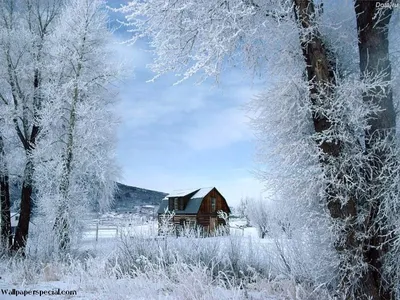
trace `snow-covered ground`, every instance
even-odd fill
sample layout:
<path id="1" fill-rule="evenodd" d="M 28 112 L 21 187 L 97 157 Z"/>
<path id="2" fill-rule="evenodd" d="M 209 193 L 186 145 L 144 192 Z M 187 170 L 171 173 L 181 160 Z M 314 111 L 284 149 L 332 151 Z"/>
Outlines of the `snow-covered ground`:
<path id="1" fill-rule="evenodd" d="M 69 264 L 57 262 L 38 263 L 29 259 L 22 262 L 0 261 L 0 300 L 15 299 L 16 295 L 6 294 L 16 288 L 21 294 L 25 291 L 50 291 L 55 290 L 76 291 L 76 295 L 17 295 L 23 299 L 142 299 L 246 299 L 291 299 L 290 294 L 298 293 L 296 284 L 289 279 L 276 274 L 280 269 L 284 270 L 275 246 L 275 241 L 271 239 L 259 239 L 256 228 L 244 226 L 244 220 L 233 219 L 230 224 L 230 236 L 208 237 L 210 238 L 180 237 L 161 238 L 157 236 L 157 220 L 144 220 L 134 216 L 118 215 L 106 215 L 97 220 L 91 220 L 81 242 L 79 253 L 90 253 L 87 259 L 73 258 Z M 271 276 L 282 277 L 279 282 L 271 281 Z M 237 276 L 228 273 L 237 271 Z M 165 260 L 162 265 L 160 259 Z"/>

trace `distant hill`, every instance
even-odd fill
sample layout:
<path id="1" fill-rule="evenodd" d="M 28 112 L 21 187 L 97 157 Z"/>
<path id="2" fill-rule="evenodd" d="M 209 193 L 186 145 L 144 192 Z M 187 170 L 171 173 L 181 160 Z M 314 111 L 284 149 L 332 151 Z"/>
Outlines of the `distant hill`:
<path id="1" fill-rule="evenodd" d="M 137 187 L 125 185 L 117 182 L 117 189 L 114 197 L 114 201 L 111 210 L 119 212 L 138 212 L 142 206 L 151 205 L 158 206 L 163 198 L 168 194 L 157 191 L 149 190 Z M 13 182 L 10 186 L 11 202 L 13 206 L 13 210 L 16 210 L 20 199 L 21 187 L 21 182 Z"/>
<path id="2" fill-rule="evenodd" d="M 111 208 L 113 210 L 121 212 L 124 211 L 135 211 L 139 207 L 146 205 L 151 205 L 158 206 L 163 198 L 168 194 L 166 193 L 140 188 L 132 186 L 125 185 L 117 182 L 117 190 L 114 198 L 114 202 Z"/>

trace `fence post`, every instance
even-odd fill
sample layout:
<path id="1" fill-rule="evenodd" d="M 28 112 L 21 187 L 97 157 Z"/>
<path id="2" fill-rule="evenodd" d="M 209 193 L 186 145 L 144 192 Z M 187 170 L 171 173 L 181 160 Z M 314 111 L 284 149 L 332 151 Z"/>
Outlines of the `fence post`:
<path id="1" fill-rule="evenodd" d="M 96 225 L 96 239 L 95 237 L 96 243 L 98 241 L 98 237 L 99 225 L 99 220 L 98 218 Z"/>

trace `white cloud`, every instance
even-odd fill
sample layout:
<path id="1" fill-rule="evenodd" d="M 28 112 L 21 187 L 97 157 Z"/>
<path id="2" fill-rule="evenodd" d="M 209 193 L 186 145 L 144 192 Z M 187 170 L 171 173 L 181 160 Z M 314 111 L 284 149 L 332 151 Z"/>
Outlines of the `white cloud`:
<path id="1" fill-rule="evenodd" d="M 243 111 L 236 108 L 229 108 L 221 111 L 214 111 L 204 115 L 200 118 L 198 118 L 197 126 L 189 129 L 181 137 L 182 141 L 194 150 L 198 151 L 211 149 L 222 148 L 241 141 L 247 141 L 252 139 L 252 133 L 248 125 L 248 120 Z"/>
<path id="2" fill-rule="evenodd" d="M 168 123 L 172 123 L 180 119 L 180 115 L 184 115 L 195 111 L 203 107 L 207 99 L 207 94 L 199 89 L 193 94 L 193 88 L 187 86 L 183 88 L 173 87 L 164 88 L 164 92 L 157 84 L 141 83 L 148 86 L 149 92 L 141 91 L 138 89 L 132 88 L 129 96 L 126 90 L 121 96 L 123 99 L 118 110 L 124 121 L 124 126 L 130 129 L 134 129 L 146 127 L 154 124 L 162 126 Z M 160 93 L 150 92 L 155 89 L 160 90 Z"/>
<path id="3" fill-rule="evenodd" d="M 253 137 L 248 125 L 248 119 L 242 105 L 248 101 L 257 91 L 255 88 L 249 87 L 245 82 L 240 85 L 234 80 L 234 86 L 222 89 L 213 86 L 209 84 L 195 85 L 189 81 L 177 86 L 168 85 L 164 82 L 146 83 L 137 80 L 125 85 L 121 94 L 122 101 L 118 108 L 118 112 L 122 117 L 123 123 L 121 127 L 121 131 L 127 131 L 132 135 L 137 135 L 146 132 L 149 139 L 162 132 L 166 133 L 183 146 L 198 151 L 222 148 L 241 141 L 248 141 Z"/>

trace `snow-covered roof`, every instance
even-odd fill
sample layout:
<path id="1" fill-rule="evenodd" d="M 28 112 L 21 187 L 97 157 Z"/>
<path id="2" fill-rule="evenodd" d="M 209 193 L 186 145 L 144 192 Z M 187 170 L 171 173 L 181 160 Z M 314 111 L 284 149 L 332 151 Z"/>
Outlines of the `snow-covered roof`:
<path id="1" fill-rule="evenodd" d="M 206 188 L 202 188 L 196 192 L 196 194 L 191 197 L 193 198 L 203 198 L 214 188 L 212 187 L 204 187 Z"/>
<path id="2" fill-rule="evenodd" d="M 173 191 L 164 198 L 163 200 L 168 198 L 175 197 L 183 197 L 195 192 L 197 192 L 190 198 L 203 198 L 215 187 L 203 187 L 205 188 L 195 189 L 189 189 L 175 190 Z"/>
<path id="3" fill-rule="evenodd" d="M 168 199 L 170 197 L 183 197 L 194 192 L 199 189 L 186 189 L 182 190 L 176 190 L 172 191 L 168 196 L 167 194 Z"/>
<path id="4" fill-rule="evenodd" d="M 183 197 L 192 194 L 189 201 L 187 205 L 183 211 L 175 211 L 178 213 L 182 213 L 193 214 L 197 213 L 199 209 L 203 199 L 214 187 L 204 187 L 206 188 L 194 189 L 176 190 L 172 192 L 164 198 L 159 207 L 158 213 L 164 213 L 166 208 L 168 208 L 168 198 Z"/>

